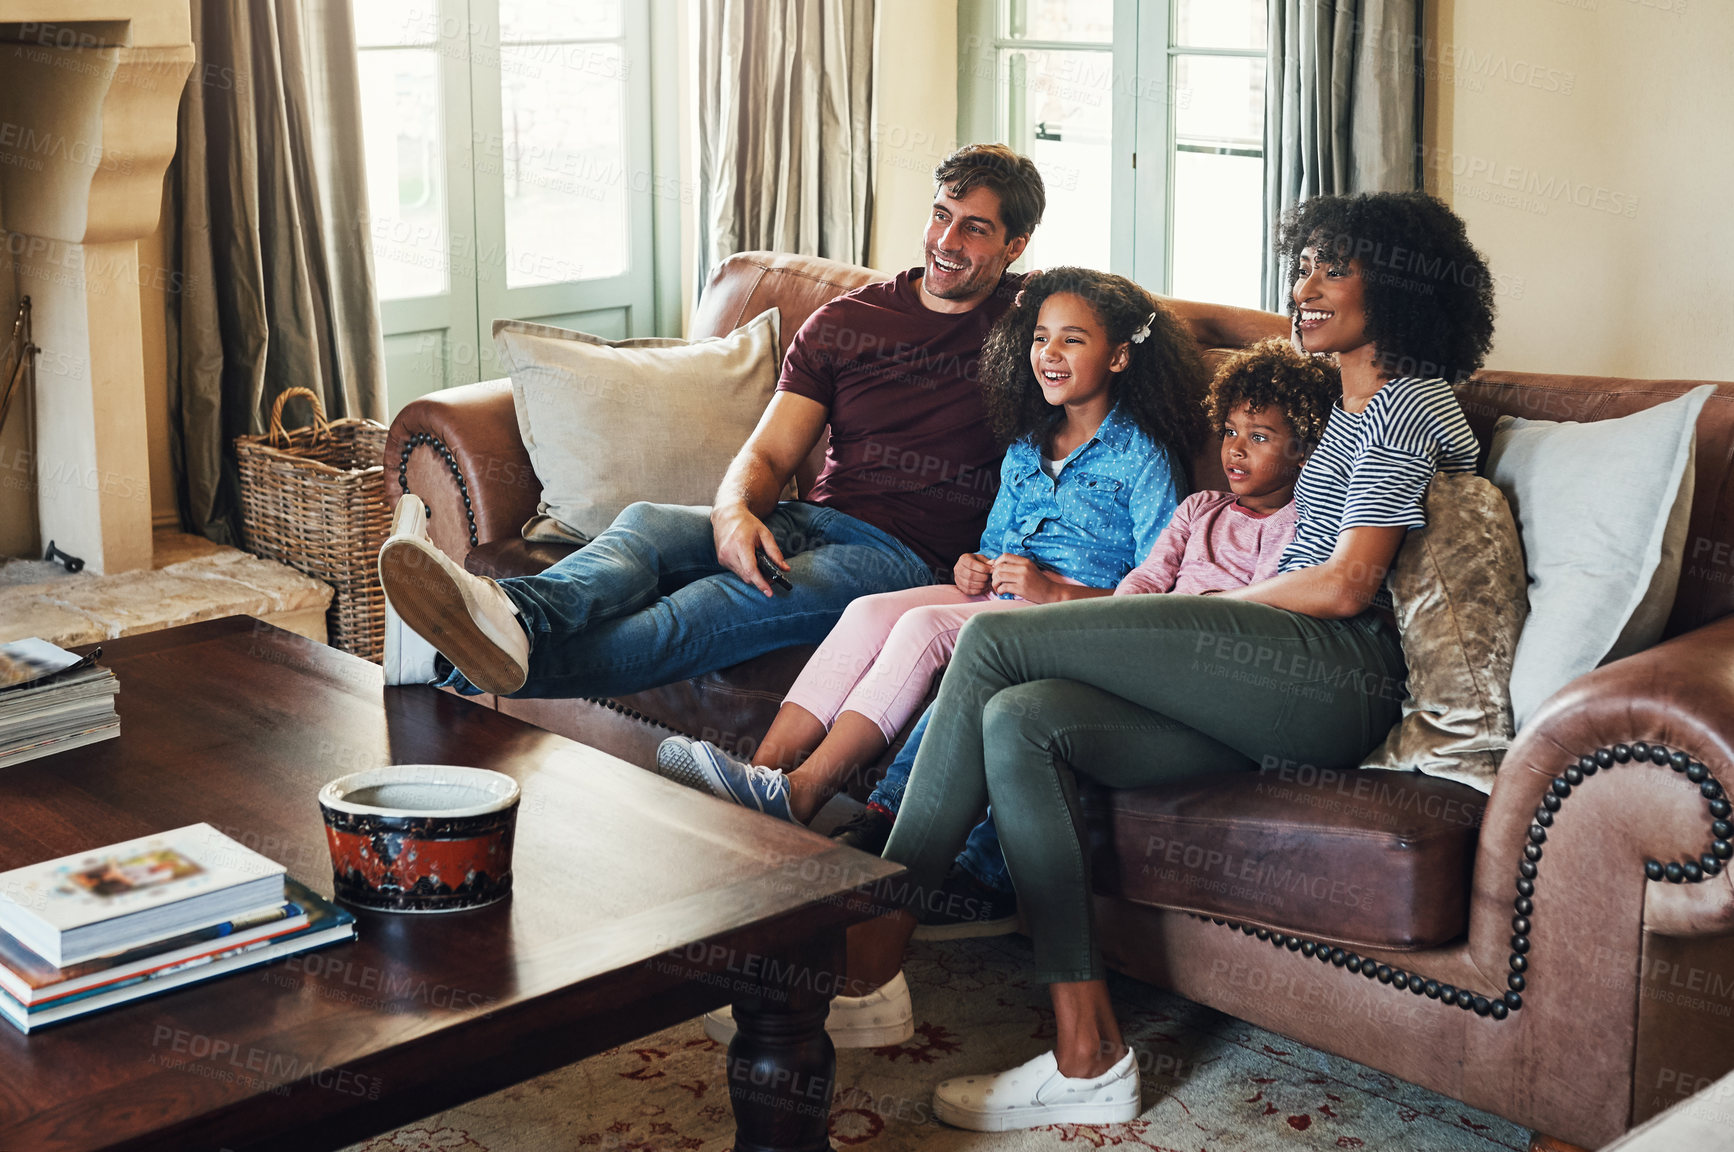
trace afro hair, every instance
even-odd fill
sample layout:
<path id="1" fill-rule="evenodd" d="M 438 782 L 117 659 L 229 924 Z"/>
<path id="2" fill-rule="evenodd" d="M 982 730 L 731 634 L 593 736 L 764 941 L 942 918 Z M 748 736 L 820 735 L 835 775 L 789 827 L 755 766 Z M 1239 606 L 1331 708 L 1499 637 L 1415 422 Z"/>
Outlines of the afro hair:
<path id="1" fill-rule="evenodd" d="M 1331 410 L 1342 393 L 1339 370 L 1325 357 L 1307 355 L 1296 351 L 1286 339 L 1267 338 L 1229 356 L 1219 368 L 1209 388 L 1205 403 L 1207 419 L 1213 428 L 1222 429 L 1230 412 L 1243 403 L 1253 412 L 1269 409 L 1281 414 L 1308 452 L 1321 438 Z"/>
<path id="2" fill-rule="evenodd" d="M 1356 265 L 1363 279 L 1366 334 L 1385 370 L 1400 376 L 1442 377 L 1454 383 L 1465 379 L 1481 366 L 1492 341 L 1494 314 L 1492 278 L 1482 257 L 1469 241 L 1462 221 L 1438 198 L 1419 192 L 1315 196 L 1283 215 L 1276 248 L 1289 284 L 1296 282 L 1301 251 L 1312 246 L 1321 262 Z"/>

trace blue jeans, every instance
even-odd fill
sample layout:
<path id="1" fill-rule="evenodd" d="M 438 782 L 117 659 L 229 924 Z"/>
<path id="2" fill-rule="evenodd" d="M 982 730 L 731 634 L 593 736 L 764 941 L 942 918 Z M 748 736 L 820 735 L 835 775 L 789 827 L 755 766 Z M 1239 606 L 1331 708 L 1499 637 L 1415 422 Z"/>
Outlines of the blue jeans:
<path id="1" fill-rule="evenodd" d="M 1014 888 L 1000 845 L 990 806 L 987 816 L 974 827 L 955 863 L 985 886 L 1003 892 L 1011 892 Z M 899 810 L 911 771 L 933 710 L 930 704 L 923 712 L 905 743 L 868 799 L 868 803 L 876 804 L 895 815 Z"/>
<path id="2" fill-rule="evenodd" d="M 531 646 L 527 681 L 514 697 L 604 697 L 631 693 L 694 677 L 784 647 L 821 642 L 854 597 L 932 583 L 935 574 L 921 558 L 889 534 L 839 511 L 804 502 L 783 502 L 764 520 L 792 568 L 785 574 L 794 588 L 768 597 L 723 566 L 717 558 L 708 508 L 640 503 L 630 505 L 590 543 L 538 575 L 500 580 L 499 585 L 517 606 Z M 469 693 L 476 692 L 455 670 L 444 684 Z"/>

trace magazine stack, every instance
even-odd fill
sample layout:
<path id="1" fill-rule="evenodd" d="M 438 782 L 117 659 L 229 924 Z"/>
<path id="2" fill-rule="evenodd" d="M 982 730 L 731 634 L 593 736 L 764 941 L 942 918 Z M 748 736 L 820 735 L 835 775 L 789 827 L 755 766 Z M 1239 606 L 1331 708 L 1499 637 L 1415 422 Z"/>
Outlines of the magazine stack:
<path id="1" fill-rule="evenodd" d="M 0 1013 L 23 1032 L 353 937 L 353 917 L 286 876 L 284 868 L 205 824 L 195 825 L 0 873 Z"/>
<path id="2" fill-rule="evenodd" d="M 32 638 L 0 645 L 0 768 L 119 736 L 119 719 L 114 706 L 119 683 L 112 671 L 95 663 L 100 649 L 83 658 L 40 639 Z"/>

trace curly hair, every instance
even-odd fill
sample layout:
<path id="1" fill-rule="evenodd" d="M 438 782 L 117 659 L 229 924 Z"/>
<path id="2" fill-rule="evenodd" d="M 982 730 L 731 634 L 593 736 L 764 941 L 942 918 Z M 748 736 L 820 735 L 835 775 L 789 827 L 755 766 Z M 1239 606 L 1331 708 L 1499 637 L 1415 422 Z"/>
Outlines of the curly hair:
<path id="1" fill-rule="evenodd" d="M 1420 192 L 1316 196 L 1283 214 L 1276 249 L 1290 285 L 1296 282 L 1301 251 L 1311 245 L 1321 259 L 1337 267 L 1354 261 L 1364 281 L 1365 332 L 1385 370 L 1404 376 L 1442 377 L 1454 383 L 1465 379 L 1481 366 L 1492 341 L 1495 314 L 1492 279 L 1484 260 L 1468 239 L 1463 222 L 1439 198 Z M 1297 308 L 1290 292 L 1289 313 Z"/>
<path id="2" fill-rule="evenodd" d="M 1184 324 L 1135 283 L 1123 277 L 1076 267 L 1059 267 L 1028 276 L 1015 303 L 995 325 L 984 344 L 981 365 L 984 399 L 993 430 L 1002 443 L 1045 436 L 1063 417 L 1063 411 L 1048 404 L 1030 363 L 1033 335 L 1043 303 L 1053 294 L 1075 293 L 1089 305 L 1113 345 L 1124 343 L 1149 319 L 1149 336 L 1129 347 L 1129 366 L 1113 376 L 1111 397 L 1147 435 L 1172 453 L 1182 467 L 1210 435 L 1201 404 L 1208 376 L 1198 345 Z"/>
<path id="3" fill-rule="evenodd" d="M 1231 355 L 1219 367 L 1205 398 L 1206 417 L 1213 428 L 1222 429 L 1229 414 L 1243 402 L 1253 413 L 1270 407 L 1283 416 L 1304 448 L 1309 451 L 1321 438 L 1332 407 L 1341 395 L 1340 371 L 1325 357 L 1302 355 L 1283 338 L 1267 338 Z"/>

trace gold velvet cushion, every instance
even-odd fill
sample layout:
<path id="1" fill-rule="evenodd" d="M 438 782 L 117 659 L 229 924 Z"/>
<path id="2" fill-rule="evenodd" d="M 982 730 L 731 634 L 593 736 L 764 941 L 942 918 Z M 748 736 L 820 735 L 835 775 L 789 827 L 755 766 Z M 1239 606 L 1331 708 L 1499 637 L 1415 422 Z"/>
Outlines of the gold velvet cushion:
<path id="1" fill-rule="evenodd" d="M 527 540 L 585 545 L 628 504 L 640 500 L 683 505 L 709 505 L 728 465 L 757 424 L 774 394 L 779 368 L 779 312 L 770 308 L 724 337 L 690 341 L 649 337 L 616 341 L 523 321 L 495 321 L 493 333 L 498 353 L 511 378 L 520 432 L 543 491 L 537 514 L 521 530 Z"/>
<path id="2" fill-rule="evenodd" d="M 1501 759 L 1514 734 L 1509 684 L 1515 652 L 1528 607 L 1525 572 L 1518 530 L 1506 500 L 1498 488 L 1478 475 L 1436 474 L 1425 496 L 1427 524 L 1408 533 L 1388 580 L 1408 670 L 1408 696 L 1403 705 L 1403 719 L 1363 764 L 1368 767 L 1416 770 L 1490 792 Z"/>

